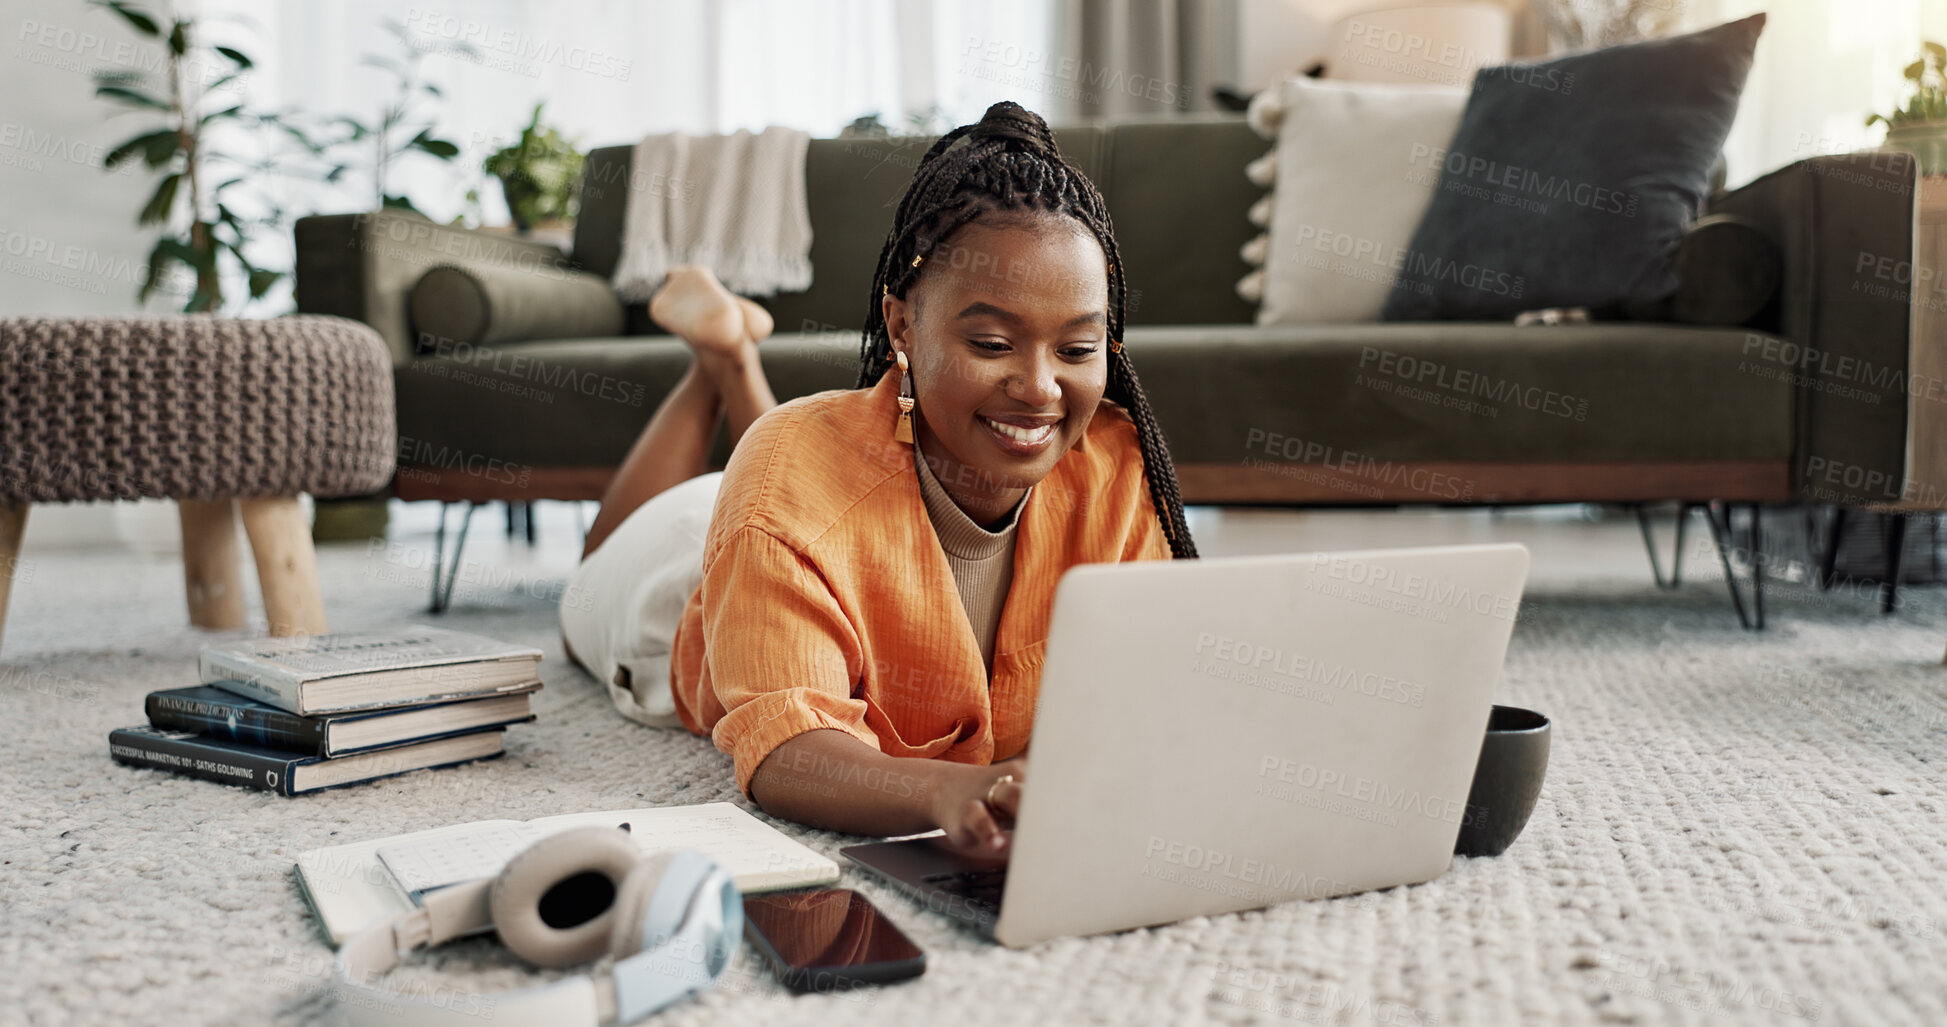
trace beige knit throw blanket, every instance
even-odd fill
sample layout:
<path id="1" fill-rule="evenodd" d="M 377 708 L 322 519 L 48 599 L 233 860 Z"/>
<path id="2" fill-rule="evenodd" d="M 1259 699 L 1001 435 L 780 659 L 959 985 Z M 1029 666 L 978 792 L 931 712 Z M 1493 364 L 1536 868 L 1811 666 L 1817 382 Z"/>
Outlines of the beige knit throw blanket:
<path id="1" fill-rule="evenodd" d="M 694 136 L 682 133 L 652 134 L 635 145 L 620 259 L 611 284 L 624 302 L 646 302 L 661 285 L 670 267 L 691 264 L 709 267 L 730 291 L 748 296 L 806 290 L 812 282 L 811 237 L 804 172 L 809 133 L 771 125 L 756 135 L 745 129 L 726 135 Z"/>

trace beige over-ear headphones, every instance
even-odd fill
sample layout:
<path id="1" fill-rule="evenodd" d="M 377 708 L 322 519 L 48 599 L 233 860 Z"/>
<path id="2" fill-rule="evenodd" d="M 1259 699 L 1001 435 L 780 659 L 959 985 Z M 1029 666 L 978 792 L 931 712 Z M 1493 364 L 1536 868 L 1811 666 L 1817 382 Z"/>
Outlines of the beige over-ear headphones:
<path id="1" fill-rule="evenodd" d="M 347 941 L 337 956 L 336 981 L 340 1001 L 354 1024 L 478 1023 L 483 1003 L 491 1008 L 495 1023 L 588 1024 L 632 1022 L 715 984 L 741 940 L 742 900 L 727 872 L 707 857 L 690 849 L 644 855 L 625 830 L 588 826 L 550 835 L 513 857 L 496 877 L 428 893 L 421 908 L 393 922 L 369 928 Z M 572 978 L 535 989 L 470 997 L 462 1009 L 451 998 L 409 996 L 373 985 L 373 980 L 395 968 L 409 951 L 492 928 L 511 951 L 538 967 L 567 967 L 610 955 L 616 960 L 609 972 Z"/>

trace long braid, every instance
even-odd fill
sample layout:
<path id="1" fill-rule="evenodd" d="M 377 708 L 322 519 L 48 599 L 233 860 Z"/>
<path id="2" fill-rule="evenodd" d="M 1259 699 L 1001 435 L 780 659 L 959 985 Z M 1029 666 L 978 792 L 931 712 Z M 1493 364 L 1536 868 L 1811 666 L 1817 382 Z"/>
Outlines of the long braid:
<path id="1" fill-rule="evenodd" d="M 896 211 L 876 269 L 863 333 L 858 388 L 870 387 L 881 379 L 891 363 L 891 348 L 880 302 L 886 292 L 903 298 L 920 273 L 912 262 L 939 247 L 960 227 L 983 216 L 1017 211 L 1042 212 L 1073 218 L 1090 231 L 1102 246 L 1108 264 L 1110 303 L 1107 328 L 1111 340 L 1122 340 L 1126 321 L 1127 280 L 1105 200 L 1084 174 L 1061 156 L 1045 120 L 1009 100 L 992 105 L 978 124 L 956 127 L 929 147 Z M 1176 474 L 1165 437 L 1154 416 L 1125 346 L 1108 354 L 1109 372 L 1105 397 L 1123 406 L 1136 426 L 1148 489 L 1174 558 L 1189 559 L 1198 555 L 1186 522 Z M 968 145 L 952 147 L 964 136 Z"/>

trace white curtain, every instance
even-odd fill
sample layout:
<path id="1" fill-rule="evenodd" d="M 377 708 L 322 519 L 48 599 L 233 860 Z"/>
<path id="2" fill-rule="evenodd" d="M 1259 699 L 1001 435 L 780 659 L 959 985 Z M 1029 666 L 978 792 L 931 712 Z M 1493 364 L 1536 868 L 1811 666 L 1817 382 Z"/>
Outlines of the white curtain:
<path id="1" fill-rule="evenodd" d="M 1918 57 L 1922 39 L 1947 41 L 1947 3 L 1940 0 L 1686 0 L 1684 29 L 1698 29 L 1765 10 L 1768 19 L 1726 149 L 1730 185 L 1736 186 L 1776 168 L 1807 157 L 1875 147 L 1881 140 L 1884 128 L 1864 126 L 1868 112 L 1886 112 L 1905 99 L 1901 70 Z"/>

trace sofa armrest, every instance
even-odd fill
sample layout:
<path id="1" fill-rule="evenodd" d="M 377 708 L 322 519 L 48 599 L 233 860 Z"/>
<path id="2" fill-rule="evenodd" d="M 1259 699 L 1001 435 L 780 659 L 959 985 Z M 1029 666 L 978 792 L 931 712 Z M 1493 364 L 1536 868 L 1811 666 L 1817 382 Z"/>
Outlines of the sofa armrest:
<path id="1" fill-rule="evenodd" d="M 407 302 L 413 286 L 428 269 L 439 265 L 523 268 L 539 275 L 576 276 L 569 260 L 558 248 L 489 232 L 440 225 L 411 214 L 383 210 L 378 213 L 312 216 L 300 219 L 295 226 L 295 292 L 298 312 L 340 315 L 361 321 L 376 329 L 390 348 L 395 365 L 408 363 L 416 350 Z"/>
<path id="2" fill-rule="evenodd" d="M 1810 501 L 1865 505 L 1898 501 L 1906 487 L 1913 301 L 1908 287 L 1896 284 L 1902 269 L 1911 280 L 1919 193 L 1917 164 L 1912 155 L 1890 150 L 1815 157 L 1785 167 L 1714 200 L 1708 212 L 1734 215 L 1764 233 L 1782 257 L 1781 284 L 1771 305 L 1752 325 L 1771 335 L 1752 334 L 1746 341 L 1746 370 L 1767 377 L 1787 377 L 1797 385 L 1793 481 L 1796 493 Z"/>

